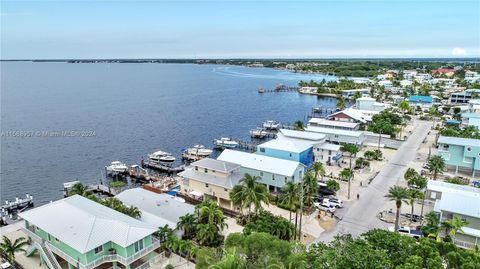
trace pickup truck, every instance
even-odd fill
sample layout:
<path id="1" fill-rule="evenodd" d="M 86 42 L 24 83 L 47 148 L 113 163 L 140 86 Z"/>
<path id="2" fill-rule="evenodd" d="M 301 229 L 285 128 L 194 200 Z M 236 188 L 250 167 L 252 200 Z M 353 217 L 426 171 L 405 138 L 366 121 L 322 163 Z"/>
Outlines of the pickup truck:
<path id="1" fill-rule="evenodd" d="M 410 227 L 404 226 L 400 226 L 398 230 L 399 233 L 404 235 L 409 236 L 413 238 L 420 238 L 424 235 L 423 234 L 421 231 L 412 229 Z M 392 232 L 394 232 L 394 227 L 389 227 L 388 230 Z"/>

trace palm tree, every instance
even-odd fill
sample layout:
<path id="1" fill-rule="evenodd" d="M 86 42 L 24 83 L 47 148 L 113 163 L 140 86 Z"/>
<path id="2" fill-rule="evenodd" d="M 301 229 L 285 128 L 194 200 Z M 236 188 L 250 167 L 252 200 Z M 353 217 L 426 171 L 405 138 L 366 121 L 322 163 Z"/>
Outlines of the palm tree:
<path id="1" fill-rule="evenodd" d="M 238 255 L 236 254 L 236 250 L 237 249 L 233 248 L 231 249 L 225 250 L 223 257 L 220 261 L 215 262 L 208 267 L 208 269 L 240 269 L 244 268 L 245 263 L 243 259 Z"/>
<path id="2" fill-rule="evenodd" d="M 440 224 L 439 218 L 438 214 L 433 211 L 432 211 L 425 215 L 425 221 L 426 223 L 422 226 L 421 230 L 427 237 L 432 238 L 437 238 Z"/>
<path id="3" fill-rule="evenodd" d="M 265 185 L 259 183 L 260 177 L 256 176 L 252 176 L 247 173 L 240 181 L 237 187 L 231 191 L 230 196 L 232 200 L 237 202 L 241 201 L 240 204 L 244 209 L 248 207 L 249 213 L 249 219 L 250 217 L 252 205 L 255 207 L 254 211 L 256 214 L 261 207 L 261 203 L 263 202 L 267 204 L 269 203 L 268 191 Z"/>
<path id="4" fill-rule="evenodd" d="M 196 209 L 197 219 L 198 224 L 209 224 L 215 227 L 219 231 L 223 230 L 227 225 L 225 222 L 225 218 L 223 212 L 219 206 L 213 201 L 209 200 L 206 200 L 199 204 Z"/>
<path id="5" fill-rule="evenodd" d="M 415 201 L 418 199 L 423 199 L 424 195 L 424 193 L 419 191 L 415 189 L 408 189 L 409 193 L 409 200 L 411 207 L 411 219 L 410 219 L 413 223 L 414 205 Z"/>
<path id="6" fill-rule="evenodd" d="M 138 208 L 133 206 L 127 207 L 123 206 L 124 208 L 123 213 L 131 217 L 138 219 L 140 218 L 142 213 Z"/>
<path id="7" fill-rule="evenodd" d="M 457 232 L 463 232 L 462 228 L 470 223 L 456 216 L 452 216 L 454 217 L 451 219 L 446 220 L 441 224 L 446 228 L 447 232 L 447 236 L 452 237 L 454 238 Z"/>
<path id="8" fill-rule="evenodd" d="M 340 149 L 342 152 L 346 152 L 349 153 L 350 164 L 349 165 L 349 169 L 352 170 L 352 159 L 354 155 L 355 155 L 359 152 L 359 148 L 356 145 L 352 144 L 343 144 Z M 350 199 L 350 192 L 351 178 L 348 178 L 348 193 L 347 198 Z M 353 176 L 353 171 L 351 174 L 352 178 Z"/>
<path id="9" fill-rule="evenodd" d="M 313 203 L 313 199 L 318 195 L 318 191 L 319 187 L 317 179 L 313 176 L 311 172 L 306 172 L 303 178 L 303 191 L 305 200 L 304 200 L 306 205 L 311 206 Z"/>
<path id="10" fill-rule="evenodd" d="M 414 168 L 408 168 L 405 173 L 404 175 L 404 179 L 408 181 L 409 180 L 415 176 L 418 175 L 418 174 Z"/>
<path id="11" fill-rule="evenodd" d="M 339 177 L 345 180 L 348 180 L 348 194 L 347 196 L 349 200 L 350 198 L 350 191 L 351 181 L 353 180 L 354 174 L 352 169 L 350 168 L 345 168 L 340 171 Z"/>
<path id="12" fill-rule="evenodd" d="M 398 186 L 394 186 L 389 189 L 389 192 L 385 197 L 389 198 L 390 201 L 395 201 L 397 210 L 396 212 L 395 227 L 395 231 L 397 232 L 399 227 L 400 207 L 401 209 L 402 202 L 404 202 L 408 205 L 409 194 L 408 189 L 403 187 Z"/>
<path id="13" fill-rule="evenodd" d="M 406 100 L 402 100 L 399 104 L 399 106 L 398 104 L 400 110 L 401 110 L 404 115 L 407 110 L 408 112 L 409 107 L 409 103 Z"/>
<path id="14" fill-rule="evenodd" d="M 438 155 L 434 155 L 429 161 L 428 160 L 427 167 L 430 172 L 433 172 L 433 179 L 436 180 L 438 174 L 442 174 L 445 167 L 446 166 L 445 161 L 442 156 Z"/>
<path id="15" fill-rule="evenodd" d="M 199 244 L 203 246 L 210 246 L 214 245 L 217 240 L 219 236 L 218 231 L 215 227 L 216 226 L 207 223 L 205 224 L 200 223 L 197 226 L 196 238 Z"/>
<path id="16" fill-rule="evenodd" d="M 279 198 L 279 202 L 287 206 L 289 210 L 289 221 L 292 221 L 292 210 L 295 210 L 299 195 L 297 186 L 293 182 L 289 181 L 282 188 L 282 193 Z M 295 232 L 297 228 L 297 216 L 296 214 L 295 219 Z M 295 213 L 297 214 L 297 210 Z"/>
<path id="17" fill-rule="evenodd" d="M 177 224 L 177 229 L 182 229 L 184 234 L 183 235 L 184 238 L 189 239 L 193 237 L 193 233 L 195 232 L 196 224 L 196 218 L 194 214 L 189 213 L 179 218 L 179 222 Z"/>
<path id="18" fill-rule="evenodd" d="M 311 169 L 314 171 L 314 175 L 315 179 L 317 179 L 319 174 L 322 178 L 321 178 L 323 181 L 323 177 L 325 174 L 325 169 L 323 163 L 319 162 L 314 162 L 312 165 Z"/>
<path id="19" fill-rule="evenodd" d="M 88 189 L 87 187 L 80 182 L 74 184 L 68 192 L 68 196 L 72 196 L 76 194 L 83 196 L 87 196 L 89 194 Z"/>
<path id="20" fill-rule="evenodd" d="M 337 98 L 337 100 L 336 107 L 341 110 L 345 109 L 346 108 L 346 104 L 345 99 L 341 96 Z"/>
<path id="21" fill-rule="evenodd" d="M 301 121 L 299 120 L 295 122 L 293 126 L 294 130 L 300 131 L 304 131 L 305 129 L 304 123 Z"/>
<path id="22" fill-rule="evenodd" d="M 160 243 L 165 243 L 169 237 L 173 235 L 173 231 L 167 224 L 162 227 L 161 226 L 157 232 L 157 235 L 158 233 Z"/>
<path id="23" fill-rule="evenodd" d="M 16 262 L 15 261 L 15 253 L 19 252 L 23 252 L 25 253 L 24 247 L 28 245 L 28 241 L 23 237 L 20 237 L 16 239 L 16 240 L 12 242 L 8 237 L 4 236 L 3 235 L 2 242 L 0 243 L 0 247 L 2 251 L 6 256 L 8 261 L 12 263 Z"/>

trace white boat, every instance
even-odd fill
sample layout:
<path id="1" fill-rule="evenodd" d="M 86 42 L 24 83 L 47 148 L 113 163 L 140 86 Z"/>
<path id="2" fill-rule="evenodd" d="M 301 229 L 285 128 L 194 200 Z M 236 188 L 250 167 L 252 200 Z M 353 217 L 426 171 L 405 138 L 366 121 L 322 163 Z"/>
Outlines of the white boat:
<path id="1" fill-rule="evenodd" d="M 193 160 L 199 160 L 203 158 L 207 157 L 212 154 L 213 150 L 209 149 L 202 145 L 196 145 L 191 148 L 186 149 L 182 154 L 182 156 L 184 159 Z"/>
<path id="2" fill-rule="evenodd" d="M 264 130 L 260 128 L 256 128 L 258 129 L 251 130 L 250 133 L 251 137 L 254 138 L 261 138 L 259 139 L 265 138 L 268 134 L 269 133 Z"/>
<path id="3" fill-rule="evenodd" d="M 214 144 L 216 147 L 223 148 L 235 148 L 239 146 L 239 143 L 227 137 L 222 137 L 219 139 L 214 140 Z"/>
<path id="4" fill-rule="evenodd" d="M 271 120 L 267 120 L 267 121 L 263 123 L 263 127 L 267 129 L 271 129 L 271 130 L 275 129 L 275 130 L 279 128 L 280 126 L 280 124 L 276 121 Z"/>
<path id="5" fill-rule="evenodd" d="M 157 151 L 149 155 L 149 159 L 152 163 L 157 164 L 171 164 L 177 159 L 170 154 L 170 153 L 162 151 Z"/>
<path id="6" fill-rule="evenodd" d="M 263 88 L 258 88 L 258 93 L 265 93 L 265 89 Z"/>
<path id="7" fill-rule="evenodd" d="M 125 164 L 120 162 L 121 161 L 114 161 L 108 166 L 106 166 L 107 173 L 112 174 L 122 174 L 127 172 L 128 168 Z"/>

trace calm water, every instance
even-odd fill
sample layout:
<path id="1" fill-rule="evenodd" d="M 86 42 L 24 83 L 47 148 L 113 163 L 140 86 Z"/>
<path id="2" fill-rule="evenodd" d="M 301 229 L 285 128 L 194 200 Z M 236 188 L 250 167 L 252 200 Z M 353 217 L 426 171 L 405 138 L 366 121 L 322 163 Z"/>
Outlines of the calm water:
<path id="1" fill-rule="evenodd" d="M 257 87 L 273 88 L 279 83 L 294 86 L 300 80 L 320 80 L 325 77 L 290 73 L 276 70 L 214 65 L 160 64 L 78 64 L 56 63 L 3 63 L 1 65 L 1 132 L 16 131 L 33 132 L 33 137 L 22 138 L 2 136 L 1 141 L 1 200 L 11 199 L 17 195 L 33 194 L 37 205 L 62 197 L 62 182 L 78 179 L 85 183 L 96 183 L 104 172 L 104 166 L 114 160 L 120 160 L 129 164 L 139 163 L 147 154 L 159 149 L 171 152 L 179 157 L 182 149 L 198 143 L 211 147 L 213 138 L 228 136 L 249 140 L 249 131 L 268 119 L 272 119 L 287 123 L 300 119 L 305 119 L 311 108 L 318 105 L 334 107 L 336 101 L 331 98 L 319 98 L 292 93 L 257 93 Z M 70 131 L 94 131 L 95 137 L 42 137 L 38 132 Z"/>

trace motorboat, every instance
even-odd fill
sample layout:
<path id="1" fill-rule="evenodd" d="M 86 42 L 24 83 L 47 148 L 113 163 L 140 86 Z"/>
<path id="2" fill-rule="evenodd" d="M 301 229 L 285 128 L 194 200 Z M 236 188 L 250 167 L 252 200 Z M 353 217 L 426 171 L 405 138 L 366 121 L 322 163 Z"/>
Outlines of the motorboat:
<path id="1" fill-rule="evenodd" d="M 230 138 L 226 137 L 222 137 L 219 139 L 214 140 L 214 145 L 219 148 L 235 148 L 239 146 L 239 143 L 235 141 Z"/>
<path id="2" fill-rule="evenodd" d="M 209 149 L 202 145 L 196 145 L 183 151 L 182 156 L 184 159 L 191 160 L 199 160 L 204 158 L 207 157 L 212 154 L 213 150 Z"/>
<path id="3" fill-rule="evenodd" d="M 116 175 L 117 174 L 123 174 L 127 172 L 128 168 L 125 164 L 119 161 L 114 161 L 108 166 L 106 166 L 106 170 L 108 174 Z"/>
<path id="4" fill-rule="evenodd" d="M 149 161 L 155 164 L 172 164 L 176 159 L 172 154 L 162 151 L 157 151 L 149 155 Z"/>
<path id="5" fill-rule="evenodd" d="M 266 90 L 263 88 L 258 88 L 258 93 L 265 93 Z"/>
<path id="6" fill-rule="evenodd" d="M 267 121 L 263 123 L 263 126 L 265 129 L 276 130 L 280 127 L 280 124 L 276 121 L 271 120 L 267 120 Z"/>
<path id="7" fill-rule="evenodd" d="M 261 139 L 265 138 L 268 134 L 268 132 L 263 129 L 259 128 L 253 130 L 252 131 L 251 129 L 250 134 L 252 138 L 257 138 Z"/>

